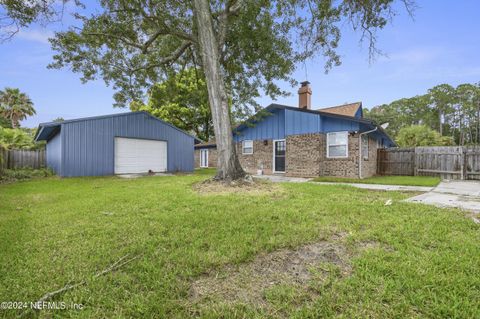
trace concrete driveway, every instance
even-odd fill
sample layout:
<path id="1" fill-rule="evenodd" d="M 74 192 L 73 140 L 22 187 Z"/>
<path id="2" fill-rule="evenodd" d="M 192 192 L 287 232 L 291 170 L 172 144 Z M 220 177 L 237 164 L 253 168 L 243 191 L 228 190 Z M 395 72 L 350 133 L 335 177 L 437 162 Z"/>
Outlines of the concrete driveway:
<path id="1" fill-rule="evenodd" d="M 473 212 L 472 217 L 476 223 L 480 223 L 480 219 L 478 217 L 480 213 L 480 181 L 466 181 L 444 180 L 435 188 L 429 192 L 408 199 L 405 201 L 428 204 L 440 207 L 452 207 L 459 208 Z"/>

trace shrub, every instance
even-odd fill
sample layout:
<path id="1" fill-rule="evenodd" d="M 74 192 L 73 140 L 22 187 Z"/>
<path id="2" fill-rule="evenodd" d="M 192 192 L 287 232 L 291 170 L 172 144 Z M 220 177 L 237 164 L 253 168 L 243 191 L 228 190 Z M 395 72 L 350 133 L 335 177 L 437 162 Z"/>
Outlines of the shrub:
<path id="1" fill-rule="evenodd" d="M 453 145 L 453 138 L 445 136 L 441 136 L 439 133 L 424 125 L 412 125 L 400 129 L 396 139 L 398 143 L 401 147 L 431 146 L 444 146 Z"/>
<path id="2" fill-rule="evenodd" d="M 40 169 L 22 168 L 24 169 L 8 169 L 4 170 L 2 175 L 0 175 L 0 183 L 7 183 L 36 178 L 42 178 L 52 176 L 55 174 L 51 169 L 44 168 Z"/>

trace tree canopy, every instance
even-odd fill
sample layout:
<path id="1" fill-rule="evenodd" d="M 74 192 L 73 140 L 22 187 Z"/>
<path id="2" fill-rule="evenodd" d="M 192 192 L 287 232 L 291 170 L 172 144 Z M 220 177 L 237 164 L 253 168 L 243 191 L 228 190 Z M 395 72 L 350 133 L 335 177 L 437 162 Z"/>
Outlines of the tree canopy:
<path id="1" fill-rule="evenodd" d="M 170 76 L 166 81 L 154 85 L 149 89 L 148 96 L 148 101 L 146 104 L 135 102 L 130 105 L 131 110 L 136 111 L 140 110 L 145 111 L 174 125 L 181 129 L 192 133 L 201 139 L 207 141 L 214 136 L 213 124 L 208 99 L 207 87 L 205 82 L 205 78 L 201 69 L 192 68 L 188 68 Z"/>
<path id="2" fill-rule="evenodd" d="M 409 12 L 413 7 L 413 0 L 347 0 L 339 1 L 319 0 L 303 1 L 299 0 L 255 1 L 231 0 L 154 1 L 148 0 L 110 0 L 98 2 L 102 8 L 84 16 L 78 11 L 75 16 L 80 24 L 64 32 L 58 32 L 51 41 L 53 49 L 57 52 L 50 67 L 55 68 L 67 67 L 74 72 L 81 73 L 83 82 L 99 78 L 114 86 L 116 105 L 125 106 L 132 101 L 143 101 L 146 89 L 157 83 L 165 81 L 172 70 L 177 71 L 186 67 L 201 67 L 205 76 L 218 150 L 217 178 L 232 179 L 244 176 L 233 143 L 229 102 L 235 108 L 252 106 L 258 108 L 254 99 L 262 95 L 272 98 L 288 94 L 278 87 L 278 80 L 296 84 L 291 75 L 298 63 L 319 55 L 325 56 L 325 71 L 341 63 L 338 47 L 345 25 L 360 31 L 361 41 L 366 40 L 371 58 L 378 52 L 376 44 L 376 32 L 385 27 L 396 14 L 395 3 L 402 3 Z M 10 5 L 6 13 L 11 17 L 22 10 Z M 40 15 L 48 15 L 48 11 L 40 11 Z M 38 17 L 39 13 L 34 11 L 32 16 Z M 54 1 L 45 0 L 50 6 Z"/>
<path id="3" fill-rule="evenodd" d="M 9 128 L 4 128 L 0 127 L 0 146 L 7 149 L 28 149 L 32 150 L 44 148 L 45 146 L 45 142 L 41 142 L 37 143 L 34 141 L 35 129 L 17 128 L 13 129 Z"/>
<path id="4" fill-rule="evenodd" d="M 389 134 L 398 139 L 401 129 L 413 125 L 423 125 L 438 132 L 440 136 L 450 137 L 456 145 L 475 144 L 480 144 L 480 83 L 477 84 L 463 84 L 459 85 L 455 88 L 447 84 L 440 84 L 430 89 L 426 94 L 394 101 L 391 103 L 378 106 L 366 111 L 365 116 L 379 123 L 389 123 L 387 130 Z"/>
<path id="5" fill-rule="evenodd" d="M 20 121 L 24 119 L 28 116 L 36 114 L 36 112 L 33 106 L 33 103 L 29 97 L 24 93 L 20 92 L 20 90 L 15 88 L 6 88 L 2 91 L 0 91 L 0 113 L 2 117 L 10 121 L 11 127 L 16 128 L 20 126 Z"/>

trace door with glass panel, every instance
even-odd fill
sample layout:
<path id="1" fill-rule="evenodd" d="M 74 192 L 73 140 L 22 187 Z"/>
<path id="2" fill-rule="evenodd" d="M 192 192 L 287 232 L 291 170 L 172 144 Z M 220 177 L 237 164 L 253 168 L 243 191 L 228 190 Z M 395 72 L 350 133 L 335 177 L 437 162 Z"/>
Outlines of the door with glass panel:
<path id="1" fill-rule="evenodd" d="M 274 140 L 273 143 L 273 169 L 274 173 L 284 173 L 285 171 L 285 166 L 286 144 L 285 140 Z"/>

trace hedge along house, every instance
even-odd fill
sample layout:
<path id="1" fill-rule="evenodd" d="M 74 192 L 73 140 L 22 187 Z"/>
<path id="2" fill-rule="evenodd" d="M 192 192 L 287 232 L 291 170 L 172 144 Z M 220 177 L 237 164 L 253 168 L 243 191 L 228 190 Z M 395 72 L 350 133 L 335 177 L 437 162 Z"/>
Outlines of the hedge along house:
<path id="1" fill-rule="evenodd" d="M 46 151 L 46 158 L 47 166 L 63 177 L 84 176 L 93 176 L 156 172 L 189 172 L 194 170 L 194 156 L 193 151 L 195 138 L 172 125 L 152 116 L 146 112 L 131 112 L 125 113 L 85 118 L 40 124 L 35 137 L 36 141 L 47 140 Z"/>
<path id="2" fill-rule="evenodd" d="M 377 148 L 396 146 L 394 142 L 384 131 L 381 127 L 363 117 L 362 102 L 354 103 L 316 110 L 311 110 L 311 96 L 312 92 L 308 82 L 302 82 L 299 92 L 299 107 L 294 107 L 275 104 L 270 105 L 260 112 L 264 115 L 256 116 L 236 128 L 233 133 L 240 162 L 243 168 L 248 172 L 254 174 L 282 174 L 301 177 L 330 176 L 361 178 L 376 175 L 376 164 Z M 205 167 L 214 166 L 211 159 L 216 157 L 215 143 L 195 144 L 195 161 L 196 167 Z"/>

